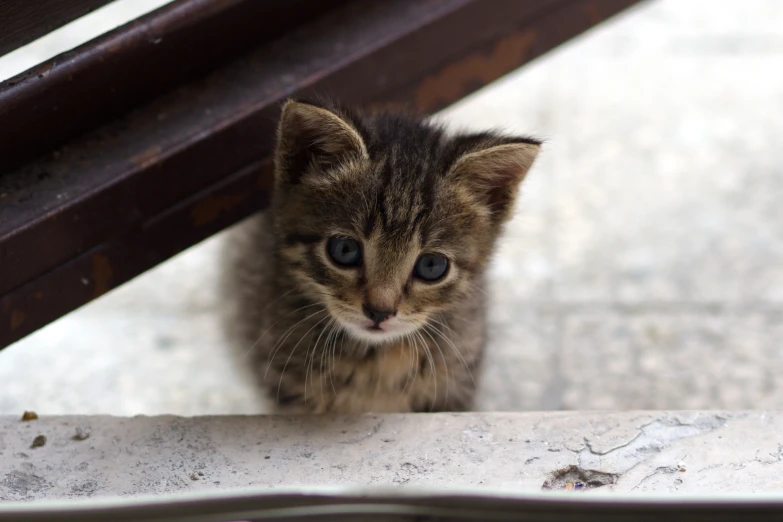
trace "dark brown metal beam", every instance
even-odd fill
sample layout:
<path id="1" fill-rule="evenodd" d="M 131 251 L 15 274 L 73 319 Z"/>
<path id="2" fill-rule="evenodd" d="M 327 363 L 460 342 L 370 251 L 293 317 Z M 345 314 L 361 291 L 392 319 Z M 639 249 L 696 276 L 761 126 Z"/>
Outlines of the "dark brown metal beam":
<path id="1" fill-rule="evenodd" d="M 364 105 L 394 104 L 427 113 L 440 109 L 636 2 L 632 0 L 541 0 L 525 2 L 514 0 L 380 0 L 351 3 L 260 47 L 215 72 L 168 93 L 56 151 L 0 178 L 0 346 L 5 346 L 266 205 L 272 187 L 268 160 L 280 101 L 293 94 L 327 94 L 349 103 Z"/>
<path id="2" fill-rule="evenodd" d="M 170 90 L 193 81 L 262 44 L 273 40 L 335 7 L 344 4 L 345 0 L 177 0 L 72 50 L 64 53 L 0 84 L 0 177 L 20 165 L 114 119 Z"/>
<path id="3" fill-rule="evenodd" d="M 88 13 L 110 2 L 112 0 L 1 0 L 0 5 L 0 56 L 5 54 L 31 42 Z"/>

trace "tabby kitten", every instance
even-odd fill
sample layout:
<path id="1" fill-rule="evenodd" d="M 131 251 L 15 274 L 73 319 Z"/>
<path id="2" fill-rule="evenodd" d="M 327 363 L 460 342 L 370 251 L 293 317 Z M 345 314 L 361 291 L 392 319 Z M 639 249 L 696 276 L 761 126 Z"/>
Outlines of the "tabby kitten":
<path id="1" fill-rule="evenodd" d="M 365 114 L 332 105 L 289 101 L 283 107 L 275 156 L 275 187 L 271 208 L 236 227 L 225 248 L 224 301 L 227 306 L 226 328 L 242 351 L 252 357 L 253 367 L 281 411 L 321 413 L 438 411 L 470 409 L 486 336 L 484 271 L 504 222 L 511 216 L 518 188 L 540 150 L 539 140 L 485 133 L 447 136 L 442 128 L 407 115 L 392 113 Z"/>

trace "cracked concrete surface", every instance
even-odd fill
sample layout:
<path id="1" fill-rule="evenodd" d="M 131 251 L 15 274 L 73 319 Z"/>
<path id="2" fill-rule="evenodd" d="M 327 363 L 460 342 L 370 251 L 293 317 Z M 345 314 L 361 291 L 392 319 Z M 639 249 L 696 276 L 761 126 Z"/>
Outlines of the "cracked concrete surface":
<path id="1" fill-rule="evenodd" d="M 594 446 L 589 439 L 585 439 L 585 448 L 579 452 L 579 467 L 586 469 L 598 469 L 619 475 L 624 474 L 650 455 L 659 452 L 665 447 L 681 439 L 703 434 L 723 426 L 724 420 L 721 416 L 700 415 L 689 421 L 684 421 L 679 418 L 658 419 L 639 426 L 637 433 L 630 439 L 608 449 L 600 448 L 600 443 Z"/>
<path id="2" fill-rule="evenodd" d="M 783 447 L 778 434 L 783 428 L 783 412 L 698 412 L 648 413 L 555 412 L 542 414 L 502 413 L 392 415 L 327 418 L 255 416 L 199 417 L 162 417 L 56 416 L 25 422 L 16 417 L 0 417 L 0 500 L 23 500 L 145 494 L 233 488 L 323 485 L 337 486 L 395 484 L 404 487 L 473 487 L 520 492 L 563 488 L 566 482 L 584 480 L 589 491 L 673 493 L 772 492 L 783 490 Z M 47 437 L 46 445 L 31 450 L 31 441 L 40 434 Z"/>

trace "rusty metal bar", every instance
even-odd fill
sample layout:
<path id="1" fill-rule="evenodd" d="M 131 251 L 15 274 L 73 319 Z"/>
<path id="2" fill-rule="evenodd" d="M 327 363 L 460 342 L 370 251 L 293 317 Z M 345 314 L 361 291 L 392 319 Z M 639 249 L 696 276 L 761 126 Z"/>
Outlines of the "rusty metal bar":
<path id="1" fill-rule="evenodd" d="M 325 94 L 358 105 L 398 104 L 426 113 L 442 108 L 636 2 L 632 0 L 539 0 L 521 3 L 515 0 L 378 0 L 349 3 L 260 47 L 204 77 L 190 82 L 0 178 L 0 346 L 5 346 L 266 205 L 272 186 L 268 159 L 280 101 L 293 94 Z"/>
<path id="2" fill-rule="evenodd" d="M 0 56 L 5 54 L 34 40 L 110 2 L 112 0 L 3 0 L 0 4 Z"/>

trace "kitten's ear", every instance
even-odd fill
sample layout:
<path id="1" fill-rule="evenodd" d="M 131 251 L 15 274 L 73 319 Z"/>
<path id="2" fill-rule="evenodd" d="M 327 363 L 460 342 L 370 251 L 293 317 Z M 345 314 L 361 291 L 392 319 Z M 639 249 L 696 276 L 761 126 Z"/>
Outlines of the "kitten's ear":
<path id="1" fill-rule="evenodd" d="M 480 194 L 494 218 L 501 222 L 508 220 L 513 212 L 513 207 L 520 184 L 533 164 L 540 150 L 541 142 L 528 138 L 496 137 L 482 134 L 457 138 L 457 147 L 461 154 L 453 165 L 451 172 L 457 182 L 475 194 Z"/>
<path id="2" fill-rule="evenodd" d="M 283 106 L 278 132 L 277 147 L 275 157 L 278 180 L 294 183 L 298 182 L 311 166 L 324 170 L 334 166 L 348 159 L 367 157 L 366 146 L 357 128 L 345 118 L 330 110 L 308 103 L 290 100 Z"/>

